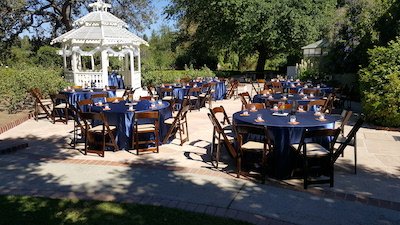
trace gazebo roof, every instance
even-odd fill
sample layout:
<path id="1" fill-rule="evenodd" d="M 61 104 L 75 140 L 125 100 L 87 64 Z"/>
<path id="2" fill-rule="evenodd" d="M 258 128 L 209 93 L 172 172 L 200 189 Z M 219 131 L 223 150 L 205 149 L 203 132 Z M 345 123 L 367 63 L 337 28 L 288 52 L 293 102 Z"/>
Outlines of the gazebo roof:
<path id="1" fill-rule="evenodd" d="M 310 44 L 301 48 L 302 49 L 309 49 L 322 48 L 327 47 L 328 43 L 325 39 L 322 39 L 318 41 Z"/>
<path id="2" fill-rule="evenodd" d="M 52 40 L 51 44 L 60 42 L 62 43 L 69 42 L 77 44 L 86 44 L 109 45 L 139 45 L 143 44 L 148 45 L 148 43 L 136 35 L 127 30 L 127 24 L 117 17 L 106 11 L 111 5 L 105 3 L 101 0 L 96 1 L 98 2 L 88 5 L 95 10 L 74 22 L 75 28 Z"/>

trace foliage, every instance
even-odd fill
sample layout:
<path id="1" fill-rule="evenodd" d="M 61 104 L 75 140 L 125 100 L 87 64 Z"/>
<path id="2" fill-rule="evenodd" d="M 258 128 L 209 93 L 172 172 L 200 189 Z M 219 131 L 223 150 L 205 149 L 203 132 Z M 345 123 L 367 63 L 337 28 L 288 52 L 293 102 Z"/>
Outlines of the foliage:
<path id="1" fill-rule="evenodd" d="M 77 1 L 65 0 L 2 0 L 0 3 L 0 32 L 0 41 L 5 41 L 12 40 L 25 30 L 36 31 L 40 37 L 48 26 L 50 27 L 53 37 L 60 33 L 73 28 L 72 24 L 73 20 L 85 13 L 88 5 L 94 0 L 81 0 Z M 111 8 L 112 13 L 132 26 L 136 30 L 141 31 L 152 22 L 154 15 L 154 11 L 151 5 L 151 0 L 110 0 Z"/>
<path id="2" fill-rule="evenodd" d="M 39 66 L 35 66 L 21 65 L 21 67 L 8 68 L 0 67 L 0 97 L 1 101 L 0 104 L 6 108 L 11 113 L 23 108 L 29 95 L 29 90 L 36 87 L 41 89 L 44 95 L 48 97 L 50 93 L 55 93 L 68 85 L 61 76 L 61 70 L 57 69 L 47 68 Z"/>
<path id="3" fill-rule="evenodd" d="M 142 75 L 142 81 L 143 85 L 159 85 L 163 83 L 174 83 L 178 82 L 181 78 L 187 78 L 191 79 L 199 77 L 213 77 L 215 76 L 214 72 L 205 66 L 201 69 L 197 70 L 198 69 L 193 69 L 192 65 L 190 68 L 186 68 L 185 70 L 175 70 L 145 71 Z"/>
<path id="4" fill-rule="evenodd" d="M 394 1 L 392 0 L 356 0 L 354 1 L 346 1 L 342 6 L 337 9 L 335 20 L 330 29 L 328 36 L 331 45 L 328 56 L 325 60 L 329 61 L 324 63 L 327 67 L 325 69 L 330 72 L 358 72 L 360 65 L 365 66 L 368 62 L 368 57 L 367 50 L 380 43 L 382 45 L 386 44 L 388 40 L 385 42 L 380 42 L 380 35 L 383 35 L 383 27 L 393 28 L 382 19 L 389 7 Z"/>
<path id="5" fill-rule="evenodd" d="M 303 59 L 302 58 L 301 63 L 297 64 L 296 65 L 298 73 L 298 77 L 297 78 L 301 80 L 307 80 L 319 82 L 323 81 L 326 82 L 327 80 L 327 75 L 323 72 L 320 69 L 320 65 L 319 58 L 311 57 L 309 58 Z"/>
<path id="6" fill-rule="evenodd" d="M 257 0 L 207 0 L 203 1 L 189 0 L 172 0 L 166 11 L 169 16 L 179 18 L 181 25 L 181 30 L 185 31 L 186 39 L 192 40 L 195 43 L 204 43 L 212 47 L 211 49 L 234 49 L 239 55 L 244 56 L 258 52 L 257 71 L 263 71 L 266 59 L 273 58 L 275 55 L 283 53 L 299 56 L 299 49 L 307 43 L 314 41 L 321 36 L 321 32 L 330 19 L 335 7 L 336 1 L 332 0 L 283 0 L 275 0 L 271 1 Z"/>
<path id="7" fill-rule="evenodd" d="M 362 102 L 365 114 L 368 120 L 379 125 L 387 126 L 400 127 L 400 45 L 400 38 L 398 38 L 394 41 L 391 41 L 387 47 L 377 47 L 368 51 L 370 57 L 368 66 L 359 71 L 360 81 L 360 86 L 362 94 Z"/>
<path id="8" fill-rule="evenodd" d="M 158 32 L 153 32 L 150 38 L 149 43 L 149 47 L 142 47 L 141 51 L 143 64 L 143 70 L 164 70 L 173 69 L 175 64 L 176 56 L 175 49 L 173 46 L 175 39 L 175 33 L 167 26 L 162 26 Z"/>
<path id="9" fill-rule="evenodd" d="M 63 63 L 62 62 L 62 56 L 58 55 L 57 52 L 58 48 L 46 45 L 39 48 L 36 55 L 36 61 L 37 65 L 41 65 L 45 67 L 61 67 Z"/>
<path id="10" fill-rule="evenodd" d="M 207 224 L 224 225 L 222 224 L 243 225 L 248 225 L 249 223 L 235 220 L 180 210 L 176 209 L 157 206 L 143 205 L 123 203 L 94 201 L 43 198 L 22 196 L 0 196 L 0 206 L 2 209 L 0 213 L 1 220 L 0 224 L 9 224 L 7 225 L 22 224 L 38 225 L 45 224 L 62 224 L 67 225 L 74 224 L 78 225 L 89 224 L 103 225 L 108 224 L 150 224 L 154 225 L 169 224 L 184 225 Z"/>

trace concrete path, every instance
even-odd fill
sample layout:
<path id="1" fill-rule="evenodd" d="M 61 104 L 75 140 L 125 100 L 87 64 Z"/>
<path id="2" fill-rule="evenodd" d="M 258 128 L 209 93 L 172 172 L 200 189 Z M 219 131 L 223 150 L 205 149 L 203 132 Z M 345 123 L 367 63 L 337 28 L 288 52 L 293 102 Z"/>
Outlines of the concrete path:
<path id="1" fill-rule="evenodd" d="M 302 189 L 302 181 L 296 179 L 280 181 L 268 180 L 265 185 L 246 177 L 236 178 L 234 172 L 234 164 L 226 155 L 219 169 L 213 168 L 209 161 L 209 151 L 212 127 L 206 115 L 208 111 L 204 109 L 188 113 L 190 142 L 182 146 L 177 145 L 177 139 L 173 143 L 162 146 L 159 154 L 151 153 L 138 156 L 127 151 L 107 152 L 104 158 L 93 155 L 84 155 L 69 146 L 72 128 L 72 123 L 65 125 L 58 123 L 53 125 L 45 119 L 38 122 L 30 120 L 0 135 L 2 142 L 28 143 L 29 147 L 10 153 L 0 155 L 0 194 L 13 194 L 45 196 L 56 198 L 72 198 L 110 200 L 167 206 L 197 212 L 249 221 L 255 224 L 400 224 L 400 148 L 398 144 L 400 140 L 400 133 L 362 128 L 358 136 L 358 174 L 353 174 L 353 152 L 351 148 L 347 149 L 343 158 L 339 159 L 335 166 L 335 188 L 330 188 L 326 185 L 311 187 L 306 191 Z M 223 105 L 230 115 L 240 109 L 240 99 L 215 102 L 214 106 Z"/>

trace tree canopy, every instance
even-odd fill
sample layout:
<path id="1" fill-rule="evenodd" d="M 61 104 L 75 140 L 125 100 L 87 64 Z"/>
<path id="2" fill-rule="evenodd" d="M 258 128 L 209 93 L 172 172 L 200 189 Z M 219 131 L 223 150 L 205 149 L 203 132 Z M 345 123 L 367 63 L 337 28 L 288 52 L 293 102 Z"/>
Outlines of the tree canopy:
<path id="1" fill-rule="evenodd" d="M 202 1 L 192 0 L 171 0 L 171 3 L 166 10 L 168 16 L 177 18 L 180 22 L 182 29 L 187 30 L 186 35 L 190 35 L 190 31 L 192 31 L 192 38 L 198 42 L 206 43 L 213 48 L 233 48 L 241 55 L 246 55 L 251 53 L 258 52 L 258 56 L 257 71 L 263 71 L 266 59 L 271 58 L 281 53 L 285 53 L 291 56 L 300 56 L 300 47 L 322 37 L 324 29 L 327 28 L 328 22 L 332 17 L 336 4 L 336 0 L 273 0 L 269 1 L 261 0 L 206 0 Z"/>
<path id="2" fill-rule="evenodd" d="M 9 41 L 13 39 L 25 30 L 31 29 L 43 35 L 44 29 L 49 28 L 53 38 L 58 34 L 72 29 L 72 22 L 83 14 L 87 12 L 89 4 L 94 2 L 94 0 L 6 0 L 2 0 L 0 3 L 0 32 L 0 41 Z M 146 27 L 153 22 L 154 12 L 151 4 L 152 0 L 109 0 L 108 2 L 112 5 L 111 12 L 132 26 L 133 29 L 141 31 Z"/>

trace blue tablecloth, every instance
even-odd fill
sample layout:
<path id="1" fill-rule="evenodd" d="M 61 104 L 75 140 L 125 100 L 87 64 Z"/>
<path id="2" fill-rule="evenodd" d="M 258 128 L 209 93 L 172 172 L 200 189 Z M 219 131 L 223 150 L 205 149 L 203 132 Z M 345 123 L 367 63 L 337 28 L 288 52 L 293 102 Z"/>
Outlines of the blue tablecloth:
<path id="1" fill-rule="evenodd" d="M 221 81 L 217 81 L 219 82 L 216 82 L 214 97 L 215 100 L 223 100 L 226 93 L 226 87 L 225 82 Z M 184 97 L 187 93 L 187 92 L 190 88 L 190 86 L 183 86 L 185 87 L 179 86 L 169 86 L 169 88 L 173 88 L 173 91 L 175 99 L 182 100 L 184 99 Z M 197 86 L 200 87 L 207 82 L 196 82 Z M 158 93 L 160 89 L 161 88 L 157 88 Z M 161 96 L 161 93 L 158 94 Z"/>
<path id="2" fill-rule="evenodd" d="M 161 142 L 166 135 L 168 131 L 168 125 L 164 123 L 165 120 L 172 117 L 172 113 L 169 106 L 169 102 L 165 102 L 161 105 L 156 104 L 155 109 L 151 108 L 151 101 L 143 100 L 133 105 L 135 112 L 128 111 L 129 107 L 124 100 L 118 103 L 109 103 L 110 110 L 104 110 L 104 105 L 103 107 L 97 106 L 92 107 L 92 111 L 97 112 L 103 111 L 107 118 L 110 125 L 114 125 L 117 126 L 117 136 L 116 134 L 117 143 L 120 149 L 130 149 L 132 145 L 133 130 L 134 120 L 134 113 L 138 111 L 143 111 L 158 110 L 160 116 L 159 120 L 160 124 L 159 137 Z"/>
<path id="3" fill-rule="evenodd" d="M 293 101 L 295 101 L 300 105 L 306 105 L 311 101 L 322 99 L 322 97 L 312 97 L 314 98 L 308 97 L 307 99 L 303 99 L 304 96 L 302 96 L 298 94 L 294 94 L 292 95 L 288 95 L 287 100 L 286 100 L 289 104 L 293 104 Z M 260 95 L 262 94 L 258 94 L 253 97 L 253 102 L 256 103 L 264 103 L 267 99 L 268 101 L 268 96 Z M 282 99 L 283 95 L 281 94 L 273 94 L 273 99 L 270 100 L 280 100 L 285 101 Z"/>
<path id="4" fill-rule="evenodd" d="M 116 95 L 117 94 L 113 91 L 94 91 L 92 92 L 89 90 L 85 91 L 75 91 L 73 92 L 69 91 L 65 91 L 59 92 L 66 95 L 70 104 L 72 104 L 75 106 L 77 106 L 77 102 L 78 102 L 84 99 L 90 99 L 91 96 L 95 94 L 98 94 L 107 93 L 108 97 L 115 97 Z"/>
<path id="5" fill-rule="evenodd" d="M 111 73 L 110 75 L 109 73 L 108 80 L 108 85 L 111 86 L 115 86 L 119 89 L 125 89 L 124 81 L 121 75 L 115 73 Z"/>
<path id="6" fill-rule="evenodd" d="M 249 112 L 249 116 L 240 116 L 242 111 L 233 114 L 234 121 L 239 124 L 244 123 L 262 126 L 266 126 L 274 143 L 274 151 L 272 157 L 272 174 L 276 177 L 280 179 L 289 177 L 293 168 L 293 161 L 294 155 L 290 148 L 290 144 L 299 143 L 304 129 L 311 129 L 334 128 L 334 125 L 336 118 L 329 115 L 325 115 L 327 120 L 322 122 L 316 119 L 313 112 L 304 112 L 295 114 L 300 124 L 294 125 L 289 124 L 289 116 L 281 117 L 272 115 L 273 111 L 265 109 L 254 112 Z M 265 122 L 257 122 L 255 121 L 257 114 L 261 114 Z"/>

